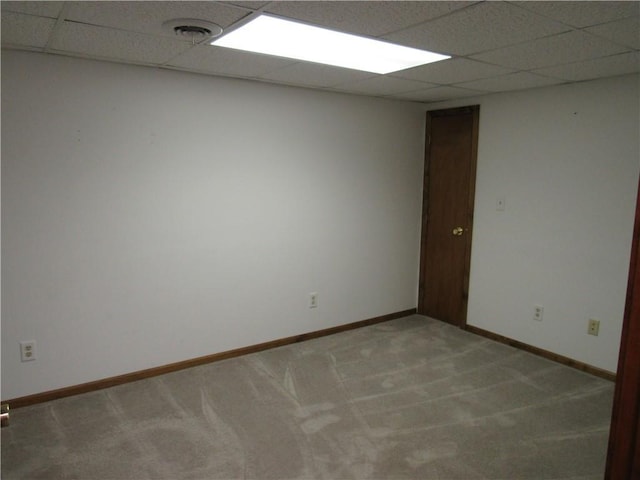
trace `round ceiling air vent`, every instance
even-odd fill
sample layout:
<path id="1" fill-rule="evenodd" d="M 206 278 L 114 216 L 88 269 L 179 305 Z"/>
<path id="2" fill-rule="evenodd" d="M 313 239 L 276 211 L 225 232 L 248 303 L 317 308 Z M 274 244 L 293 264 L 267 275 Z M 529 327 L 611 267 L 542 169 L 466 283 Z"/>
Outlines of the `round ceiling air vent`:
<path id="1" fill-rule="evenodd" d="M 182 37 L 195 43 L 211 38 L 219 36 L 223 31 L 222 27 L 214 23 L 197 19 L 182 18 L 184 19 L 176 19 L 165 22 L 162 24 L 164 30 L 178 36 Z"/>

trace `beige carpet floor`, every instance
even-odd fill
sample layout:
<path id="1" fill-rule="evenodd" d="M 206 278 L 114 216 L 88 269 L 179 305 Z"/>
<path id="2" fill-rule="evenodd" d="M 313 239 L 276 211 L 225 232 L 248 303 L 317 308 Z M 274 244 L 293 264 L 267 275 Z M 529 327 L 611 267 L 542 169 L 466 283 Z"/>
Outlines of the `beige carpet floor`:
<path id="1" fill-rule="evenodd" d="M 2 479 L 332 479 L 436 479 L 459 480 L 482 479 L 603 479 L 614 384 L 427 318 L 418 315 L 90 393 L 11 411 L 11 426 L 2 429 Z"/>

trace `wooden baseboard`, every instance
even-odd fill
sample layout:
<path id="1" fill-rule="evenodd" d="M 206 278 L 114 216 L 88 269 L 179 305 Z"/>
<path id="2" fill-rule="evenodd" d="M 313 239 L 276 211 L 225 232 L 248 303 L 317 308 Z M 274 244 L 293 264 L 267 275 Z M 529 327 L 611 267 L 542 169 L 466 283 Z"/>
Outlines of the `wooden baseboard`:
<path id="1" fill-rule="evenodd" d="M 392 320 L 415 314 L 416 308 L 406 310 L 334 327 L 279 339 L 267 342 L 191 359 L 166 365 L 143 370 L 58 389 L 2 401 L 2 404 L 8 404 L 13 409 L 107 388 L 160 375 L 214 362 L 313 339 Z"/>
<path id="2" fill-rule="evenodd" d="M 612 372 L 592 366 L 558 354 L 536 347 L 518 341 L 471 325 L 466 325 L 464 329 L 470 332 L 514 347 L 571 367 L 599 377 L 608 380 L 616 382 L 616 374 Z"/>

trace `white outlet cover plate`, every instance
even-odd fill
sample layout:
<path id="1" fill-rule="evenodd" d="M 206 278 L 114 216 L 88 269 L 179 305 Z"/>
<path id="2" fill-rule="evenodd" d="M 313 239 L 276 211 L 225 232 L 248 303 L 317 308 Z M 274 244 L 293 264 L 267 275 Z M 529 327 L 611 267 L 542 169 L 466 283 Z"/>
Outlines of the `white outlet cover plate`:
<path id="1" fill-rule="evenodd" d="M 318 304 L 318 296 L 317 292 L 313 292 L 309 294 L 309 308 L 317 308 Z"/>
<path id="2" fill-rule="evenodd" d="M 24 362 L 32 361 L 36 360 L 36 341 L 21 341 L 20 344 L 21 361 Z"/>

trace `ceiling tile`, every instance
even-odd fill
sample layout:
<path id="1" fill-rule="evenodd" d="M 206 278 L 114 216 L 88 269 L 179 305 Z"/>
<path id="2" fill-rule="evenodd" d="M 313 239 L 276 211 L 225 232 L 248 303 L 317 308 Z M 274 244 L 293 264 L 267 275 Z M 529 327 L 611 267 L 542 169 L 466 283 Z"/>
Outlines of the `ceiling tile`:
<path id="1" fill-rule="evenodd" d="M 522 1 L 513 3 L 521 7 L 534 12 L 576 27 L 580 28 L 612 21 L 640 14 L 640 3 L 636 1 Z"/>
<path id="2" fill-rule="evenodd" d="M 432 63 L 422 66 L 400 71 L 392 74 L 395 77 L 415 80 L 433 83 L 446 84 L 468 81 L 509 73 L 514 70 L 462 58 L 456 58 Z"/>
<path id="3" fill-rule="evenodd" d="M 533 72 L 573 81 L 580 81 L 606 77 L 640 72 L 640 52 L 635 51 L 591 60 L 535 70 Z"/>
<path id="4" fill-rule="evenodd" d="M 534 74 L 526 72 L 518 72 L 516 73 L 456 84 L 456 86 L 485 91 L 492 92 L 519 90 L 554 85 L 566 82 L 563 80 Z"/>
<path id="5" fill-rule="evenodd" d="M 326 27 L 340 31 L 372 36 L 377 36 L 428 20 L 436 18 L 475 3 L 470 1 L 374 1 L 285 1 L 283 2 L 274 2 L 266 8 L 266 12 Z"/>
<path id="6" fill-rule="evenodd" d="M 50 45 L 51 49 L 107 59 L 118 60 L 147 64 L 162 64 L 192 46 L 189 43 L 168 37 L 157 37 L 101 27 L 93 26 L 70 22 L 63 22 Z"/>
<path id="7" fill-rule="evenodd" d="M 640 49 L 640 17 L 636 16 L 588 28 L 585 31 L 608 39 L 616 43 L 632 47 L 636 49 Z"/>
<path id="8" fill-rule="evenodd" d="M 460 55 L 468 55 L 566 31 L 569 27 L 504 2 L 483 2 L 433 21 L 385 36 L 388 40 L 441 53 Z"/>
<path id="9" fill-rule="evenodd" d="M 192 48 L 170 61 L 168 65 L 187 69 L 193 71 L 229 76 L 250 77 L 256 77 L 293 64 L 294 61 L 273 56 L 250 53 L 226 48 L 207 45 L 199 45 Z"/>
<path id="10" fill-rule="evenodd" d="M 442 101 L 452 99 L 486 94 L 486 92 L 448 86 L 440 86 L 433 88 L 414 92 L 392 95 L 393 98 L 425 102 L 429 102 Z"/>
<path id="11" fill-rule="evenodd" d="M 207 74 L 254 79 L 290 85 L 427 102 L 477 95 L 487 92 L 502 91 L 640 72 L 640 54 L 630 50 L 640 48 L 640 1 L 555 1 L 551 2 L 493 1 L 273 1 L 151 1 L 86 2 L 2 1 L 2 47 L 44 51 L 106 60 L 159 66 Z M 395 42 L 452 54 L 455 58 L 381 76 L 363 72 L 203 45 L 192 46 L 189 40 L 162 29 L 164 21 L 177 18 L 199 18 L 228 28 L 257 9 L 344 31 L 378 37 Z"/>
<path id="12" fill-rule="evenodd" d="M 37 47 L 42 48 L 46 46 L 50 35 L 56 23 L 54 19 L 21 14 L 3 11 L 1 21 L 1 34 L 3 46 L 11 45 L 20 46 Z"/>
<path id="13" fill-rule="evenodd" d="M 371 95 L 390 95 L 420 90 L 438 86 L 431 84 L 410 80 L 403 79 L 386 76 L 379 76 L 373 78 L 341 85 L 331 88 L 337 90 L 344 92 L 350 92 Z"/>
<path id="14" fill-rule="evenodd" d="M 64 2 L 58 1 L 1 1 L 1 8 L 3 16 L 7 12 L 13 12 L 52 18 L 57 18 L 62 8 Z"/>
<path id="15" fill-rule="evenodd" d="M 73 3 L 65 18 L 78 22 L 104 26 L 135 32 L 170 36 L 173 34 L 163 29 L 162 24 L 166 21 L 179 18 L 193 18 L 215 23 L 225 28 L 247 15 L 246 11 L 216 2 L 170 1 L 110 1 L 86 2 L 82 1 Z"/>
<path id="16" fill-rule="evenodd" d="M 527 70 L 566 63 L 590 59 L 624 52 L 626 48 L 581 31 L 573 31 L 567 33 L 501 49 L 473 56 L 472 58 L 513 68 Z"/>
<path id="17" fill-rule="evenodd" d="M 316 87 L 331 87 L 349 82 L 352 82 L 372 77 L 375 74 L 354 70 L 322 65 L 314 63 L 301 62 L 288 67 L 280 69 L 268 74 L 258 76 L 262 79 L 293 85 Z"/>
<path id="18" fill-rule="evenodd" d="M 237 6 L 250 10 L 256 10 L 264 6 L 270 2 L 266 1 L 246 1 L 239 0 L 235 1 L 223 1 L 219 3 Z"/>

